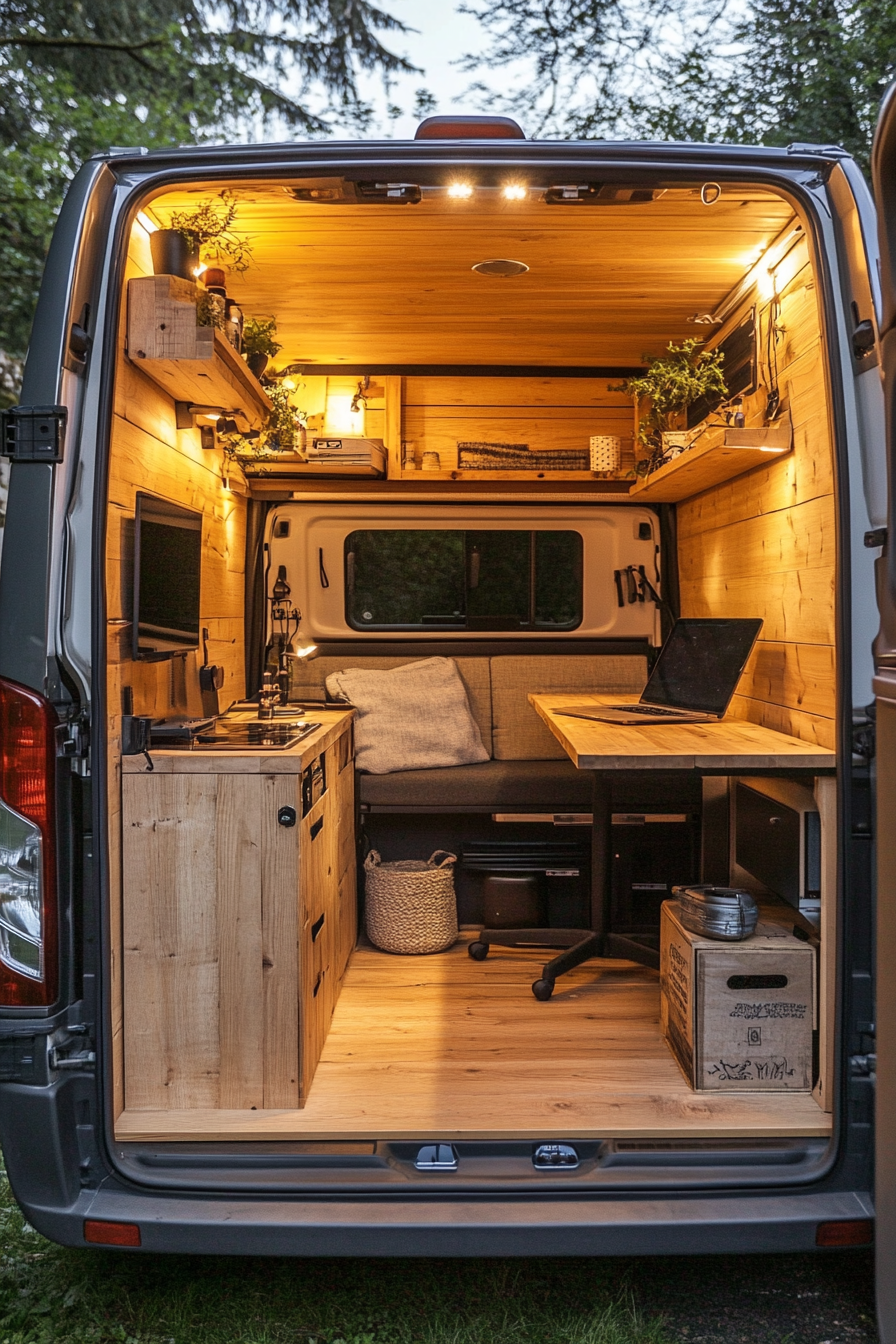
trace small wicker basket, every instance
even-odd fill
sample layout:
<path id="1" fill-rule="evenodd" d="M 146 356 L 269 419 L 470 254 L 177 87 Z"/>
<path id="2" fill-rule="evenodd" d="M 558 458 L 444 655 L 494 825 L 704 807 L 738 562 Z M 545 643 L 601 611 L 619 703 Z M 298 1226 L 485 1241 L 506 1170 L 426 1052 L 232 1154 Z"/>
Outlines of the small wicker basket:
<path id="1" fill-rule="evenodd" d="M 428 861 L 408 860 L 383 863 L 378 852 L 373 849 L 365 861 L 366 930 L 371 942 L 380 949 L 391 953 L 415 955 L 439 952 L 451 946 L 457 940 L 458 928 L 453 873 L 456 856 L 443 850 L 436 850 Z"/>

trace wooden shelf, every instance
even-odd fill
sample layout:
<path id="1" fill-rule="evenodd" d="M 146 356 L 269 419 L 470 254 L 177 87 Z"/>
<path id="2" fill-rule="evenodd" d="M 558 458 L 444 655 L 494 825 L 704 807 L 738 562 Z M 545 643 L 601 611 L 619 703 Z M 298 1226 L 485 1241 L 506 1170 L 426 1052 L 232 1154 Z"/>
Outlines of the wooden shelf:
<path id="1" fill-rule="evenodd" d="M 758 429 L 728 429 L 707 435 L 702 444 L 689 449 L 648 477 L 635 483 L 630 490 L 630 497 L 641 502 L 678 502 L 776 459 L 792 450 L 792 430 L 789 426 Z"/>
<path id="2" fill-rule="evenodd" d="M 527 471 L 523 470 L 505 471 L 497 471 L 478 469 L 459 469 L 436 471 L 421 470 L 412 471 L 402 470 L 401 480 L 426 481 L 450 481 L 454 480 L 473 481 L 533 481 L 537 480 L 558 481 L 582 481 L 614 484 L 626 478 L 620 477 L 607 478 L 589 471 L 562 470 L 552 471 Z"/>
<path id="3" fill-rule="evenodd" d="M 220 407 L 230 412 L 242 412 L 240 428 L 259 429 L 266 424 L 271 404 L 261 384 L 218 329 L 196 326 L 196 304 L 200 291 L 196 285 L 176 277 L 164 275 L 132 279 L 128 285 L 128 358 L 175 400 Z"/>

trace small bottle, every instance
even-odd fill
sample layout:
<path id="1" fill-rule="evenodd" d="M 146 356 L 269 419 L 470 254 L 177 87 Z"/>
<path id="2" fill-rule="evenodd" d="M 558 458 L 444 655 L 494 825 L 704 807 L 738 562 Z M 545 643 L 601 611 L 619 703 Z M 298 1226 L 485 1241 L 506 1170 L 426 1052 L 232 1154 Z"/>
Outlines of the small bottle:
<path id="1" fill-rule="evenodd" d="M 226 303 L 225 328 L 225 335 L 238 354 L 242 349 L 243 317 L 242 311 L 234 300 L 227 298 Z"/>
<path id="2" fill-rule="evenodd" d="M 259 698 L 258 718 L 265 720 L 274 719 L 274 706 L 279 695 L 279 689 L 274 689 L 271 671 L 264 671 L 263 676 L 263 683 Z"/>

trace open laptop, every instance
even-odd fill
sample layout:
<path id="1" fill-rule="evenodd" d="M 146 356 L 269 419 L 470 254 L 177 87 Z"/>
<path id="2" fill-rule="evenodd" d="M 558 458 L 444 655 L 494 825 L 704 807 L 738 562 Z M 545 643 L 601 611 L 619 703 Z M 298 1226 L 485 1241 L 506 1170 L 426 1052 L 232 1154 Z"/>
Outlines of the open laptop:
<path id="1" fill-rule="evenodd" d="M 717 721 L 723 718 L 762 626 L 762 619 L 716 619 L 687 618 L 678 620 L 662 648 L 639 702 L 634 705 L 610 705 L 603 707 L 570 706 L 553 710 L 555 714 L 612 723 L 638 725 Z"/>

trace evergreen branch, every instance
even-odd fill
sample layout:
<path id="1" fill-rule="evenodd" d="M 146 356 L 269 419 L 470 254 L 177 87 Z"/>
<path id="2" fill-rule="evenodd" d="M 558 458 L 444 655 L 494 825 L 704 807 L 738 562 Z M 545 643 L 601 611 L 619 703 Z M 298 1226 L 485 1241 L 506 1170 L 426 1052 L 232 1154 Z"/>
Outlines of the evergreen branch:
<path id="1" fill-rule="evenodd" d="M 69 37 L 50 38 L 43 35 L 23 36 L 0 36 L 0 47 L 38 47 L 55 49 L 92 50 L 107 50 L 132 55 L 147 48 L 166 45 L 168 41 L 166 37 L 158 36 L 136 43 L 115 42 L 96 39 Z"/>

